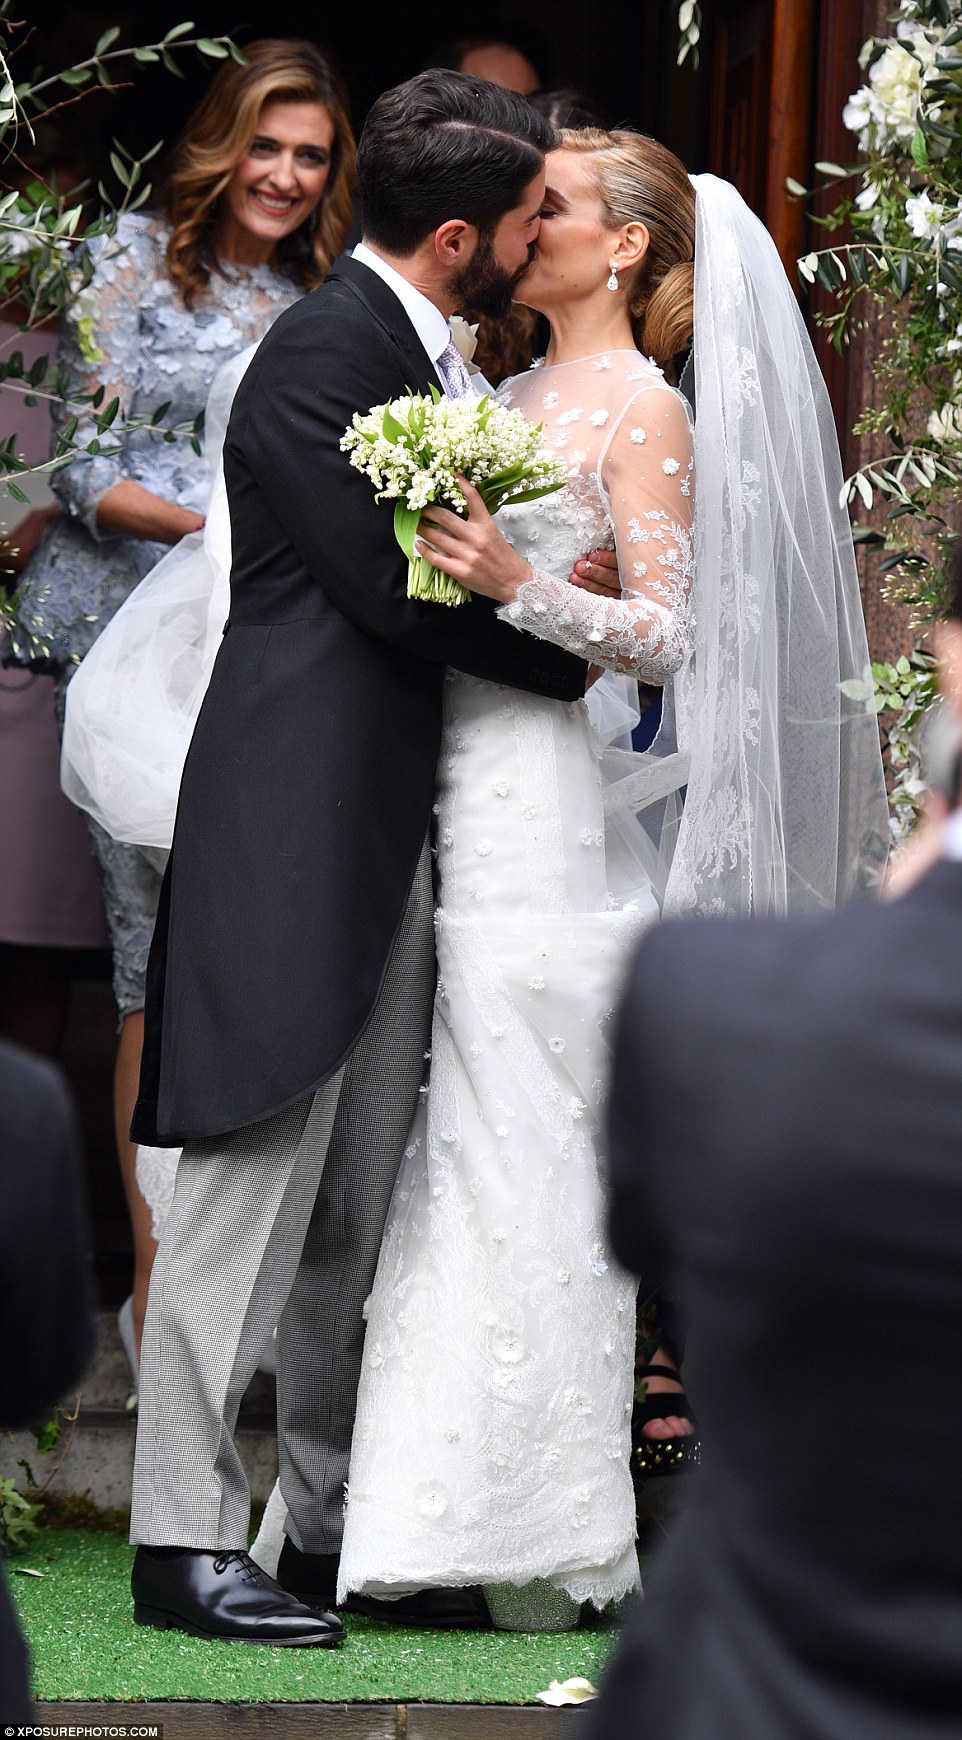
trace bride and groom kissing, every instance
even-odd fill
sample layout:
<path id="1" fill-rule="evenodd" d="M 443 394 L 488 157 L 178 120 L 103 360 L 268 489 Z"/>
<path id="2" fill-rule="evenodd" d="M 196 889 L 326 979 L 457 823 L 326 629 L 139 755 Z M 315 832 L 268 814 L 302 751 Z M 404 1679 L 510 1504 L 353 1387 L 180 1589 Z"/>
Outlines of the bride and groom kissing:
<path id="1" fill-rule="evenodd" d="M 694 482 L 690 413 L 660 369 L 691 343 L 697 193 L 680 163 L 654 141 L 626 134 L 554 135 L 522 98 L 456 73 L 428 72 L 380 98 L 364 127 L 357 163 L 366 241 L 272 327 L 237 391 L 223 453 L 232 523 L 231 613 L 188 756 L 149 968 L 142 1085 L 132 1133 L 143 1143 L 185 1146 L 153 1276 L 144 1338 L 132 1518 L 135 1619 L 208 1637 L 290 1645 L 334 1645 L 345 1636 L 335 1605 L 426 1624 L 568 1624 L 637 1587 L 630 1459 L 634 1286 L 607 1255 L 599 1164 L 606 1027 L 629 946 L 664 904 L 725 904 L 724 869 L 751 859 L 757 808 L 719 768 L 731 749 L 716 721 L 744 720 L 747 662 L 727 657 L 721 706 L 716 661 L 697 655 L 731 565 L 719 564 L 692 615 Z M 502 388 L 567 464 L 561 494 L 490 517 L 468 486 L 466 518 L 428 509 L 420 533 L 432 560 L 477 596 L 456 610 L 410 600 L 390 517 L 339 449 L 352 415 L 407 391 L 472 391 L 446 319 L 463 305 L 497 312 L 513 293 L 550 316 L 548 363 Z M 835 808 L 835 844 L 769 875 L 826 903 L 857 874 L 825 728 L 843 678 L 864 666 L 844 563 L 822 564 L 839 639 L 792 713 L 792 733 L 816 723 L 821 763 L 808 762 L 805 817 L 765 835 L 769 860 L 810 837 L 813 812 Z M 276 1325 L 280 1488 L 288 1518 L 275 1581 L 248 1557 L 249 1492 L 233 1438 L 240 1398 Z M 594 665 L 666 686 L 666 739 L 653 759 L 605 750 L 582 699 Z M 615 544 L 621 586 L 586 590 L 564 578 L 588 548 Z M 728 248 L 744 209 L 731 188 L 705 186 Z M 718 847 L 718 780 L 726 780 L 728 836 Z M 747 741 L 778 755 L 764 718 Z"/>

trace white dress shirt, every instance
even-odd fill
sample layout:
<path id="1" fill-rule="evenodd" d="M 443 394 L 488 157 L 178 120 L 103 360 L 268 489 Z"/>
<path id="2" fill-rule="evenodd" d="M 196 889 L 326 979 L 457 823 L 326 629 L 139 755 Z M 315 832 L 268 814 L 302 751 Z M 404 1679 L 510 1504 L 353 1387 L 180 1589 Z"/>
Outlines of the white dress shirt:
<path id="1" fill-rule="evenodd" d="M 451 329 L 441 310 L 382 258 L 362 243 L 357 244 L 353 251 L 353 258 L 375 272 L 392 291 L 401 303 L 433 365 L 452 340 Z M 439 384 L 446 390 L 446 385 L 439 373 Z"/>

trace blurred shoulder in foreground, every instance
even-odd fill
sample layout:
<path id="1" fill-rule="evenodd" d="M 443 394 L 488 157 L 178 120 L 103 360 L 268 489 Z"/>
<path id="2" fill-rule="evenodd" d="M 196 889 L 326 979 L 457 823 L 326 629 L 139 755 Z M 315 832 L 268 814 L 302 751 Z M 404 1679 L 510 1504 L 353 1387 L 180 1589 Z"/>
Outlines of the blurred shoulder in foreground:
<path id="1" fill-rule="evenodd" d="M 80 1379 L 92 1354 L 94 1337 L 89 1268 L 89 1235 L 79 1141 L 72 1103 L 60 1070 L 40 1058 L 0 1040 L 0 1428 L 24 1427 L 41 1422 Z M 28 1655 L 4 1581 L 0 1574 L 0 1706 L 7 1723 L 30 1724 L 36 1719 L 30 1703 Z"/>
<path id="2" fill-rule="evenodd" d="M 665 1740 L 909 1740 L 962 1734 L 962 1498 L 962 1389 L 957 1380 L 962 1331 L 962 862 L 945 855 L 902 899 L 883 906 L 863 901 L 822 920 L 668 922 L 640 947 L 623 1006 L 611 1106 L 612 1236 L 617 1254 L 651 1287 L 669 1280 L 688 1308 L 705 1458 L 693 1502 L 662 1554 L 645 1601 L 632 1616 L 588 1729 L 589 1740 L 656 1733 Z"/>
<path id="3" fill-rule="evenodd" d="M 0 1042 L 0 1401 L 0 1427 L 26 1427 L 51 1408 L 78 1382 L 92 1353 L 94 1337 L 89 1266 L 90 1240 L 79 1139 L 73 1106 L 62 1073 L 51 1064 L 19 1048 Z"/>

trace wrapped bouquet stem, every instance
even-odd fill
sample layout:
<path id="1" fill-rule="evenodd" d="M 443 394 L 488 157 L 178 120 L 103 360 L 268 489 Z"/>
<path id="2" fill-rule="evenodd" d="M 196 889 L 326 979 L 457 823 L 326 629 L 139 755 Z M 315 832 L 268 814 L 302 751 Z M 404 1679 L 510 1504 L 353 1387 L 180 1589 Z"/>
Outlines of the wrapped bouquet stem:
<path id="1" fill-rule="evenodd" d="M 355 416 L 341 440 L 342 450 L 350 454 L 350 464 L 365 474 L 375 486 L 378 501 L 394 500 L 394 535 L 408 559 L 408 597 L 449 605 L 462 604 L 472 594 L 414 549 L 421 512 L 430 504 L 439 503 L 463 515 L 466 503 L 458 483 L 459 474 L 473 484 L 492 515 L 506 502 L 531 502 L 562 488 L 567 480 L 563 464 L 541 447 L 541 425 L 530 424 L 519 410 L 508 410 L 489 397 L 450 399 L 432 387 L 429 396 L 409 394 Z"/>

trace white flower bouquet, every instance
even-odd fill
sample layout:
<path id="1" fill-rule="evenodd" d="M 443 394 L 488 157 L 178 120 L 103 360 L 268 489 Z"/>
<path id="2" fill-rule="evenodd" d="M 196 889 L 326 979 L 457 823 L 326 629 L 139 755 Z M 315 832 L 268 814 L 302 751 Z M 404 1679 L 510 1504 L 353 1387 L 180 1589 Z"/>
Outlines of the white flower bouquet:
<path id="1" fill-rule="evenodd" d="M 532 425 L 520 411 L 500 406 L 489 397 L 450 399 L 432 387 L 429 395 L 406 395 L 355 416 L 341 440 L 341 450 L 350 453 L 350 464 L 367 475 L 376 488 L 378 500 L 395 500 L 394 529 L 397 542 L 408 558 L 408 597 L 454 606 L 469 600 L 472 594 L 414 550 L 418 524 L 423 508 L 437 502 L 461 514 L 466 506 L 457 479 L 460 474 L 475 486 L 492 515 L 507 501 L 517 504 L 536 500 L 563 487 L 567 476 L 561 463 L 541 447 L 541 425 Z"/>

